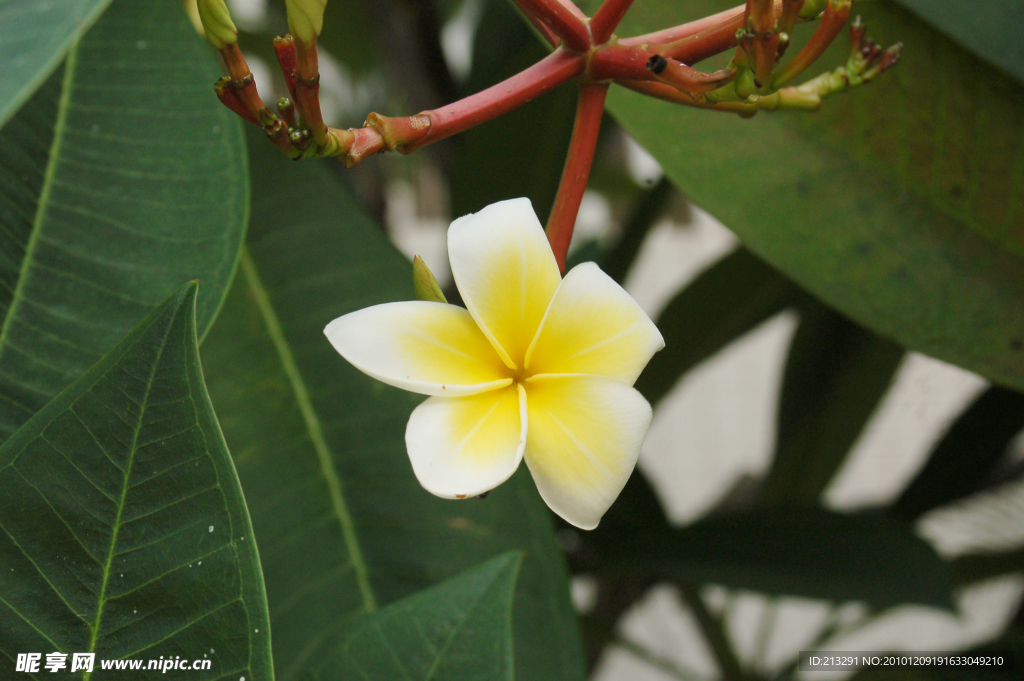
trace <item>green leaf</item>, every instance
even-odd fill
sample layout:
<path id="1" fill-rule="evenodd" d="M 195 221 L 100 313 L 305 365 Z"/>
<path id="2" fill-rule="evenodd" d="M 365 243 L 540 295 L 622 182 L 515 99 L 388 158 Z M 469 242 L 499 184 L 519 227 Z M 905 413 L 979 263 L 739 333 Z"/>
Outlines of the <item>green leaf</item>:
<path id="1" fill-rule="evenodd" d="M 274 653 L 279 681 L 292 680 L 318 656 L 335 648 L 341 631 L 355 619 L 509 550 L 526 551 L 515 609 L 517 679 L 583 679 L 582 654 L 562 557 L 554 540 L 549 515 L 525 468 L 483 500 L 444 501 L 421 489 L 412 472 L 404 444 L 405 423 L 420 398 L 372 380 L 345 362 L 323 337 L 323 327 L 337 316 L 374 304 L 414 298 L 409 265 L 365 215 L 349 191 L 319 162 L 292 163 L 255 133 L 251 149 L 254 192 L 253 220 L 239 277 L 203 349 L 213 399 L 249 501 L 263 561 L 274 631 Z"/>
<path id="2" fill-rule="evenodd" d="M 885 516 L 869 513 L 846 515 L 810 507 L 780 507 L 707 518 L 685 528 L 656 533 L 621 533 L 601 536 L 602 554 L 593 569 L 608 571 L 644 571 L 661 578 L 716 584 L 770 594 L 781 594 L 838 601 L 862 601 L 879 608 L 906 603 L 921 604 L 950 609 L 953 580 L 949 566 L 905 524 Z"/>
<path id="3" fill-rule="evenodd" d="M 737 233 L 746 246 L 845 315 L 900 344 L 973 370 L 1007 386 L 1024 389 L 1024 194 L 1020 190 L 1024 175 L 1024 87 L 992 70 L 905 11 L 881 0 L 857 6 L 872 37 L 883 44 L 904 41 L 903 57 L 897 67 L 863 88 L 827 99 L 818 112 L 763 113 L 751 119 L 666 104 L 615 87 L 609 94 L 609 107 L 616 117 L 658 160 L 680 189 Z M 679 23 L 678 3 L 662 1 L 634 5 L 621 35 Z M 809 75 L 844 63 L 848 53 L 848 40 L 841 36 Z M 733 0 L 702 0 L 686 5 L 694 17 L 727 8 Z"/>
<path id="4" fill-rule="evenodd" d="M 1024 7 L 1019 0 L 991 0 L 981 3 L 965 3 L 958 0 L 898 0 L 899 4 L 905 6 L 933 26 L 953 38 L 976 54 L 1010 74 L 1020 81 L 1024 81 L 1024 44 L 1019 37 L 1018 28 L 1024 20 Z"/>
<path id="5" fill-rule="evenodd" d="M 194 282 L 173 294 L 95 366 L 41 410 L 0 448 L 0 636 L 1 668 L 12 666 L 18 652 L 96 652 L 95 671 L 103 660 L 174 657 L 211 660 L 211 669 L 188 678 L 272 680 L 268 615 L 258 554 L 241 490 L 203 382 L 198 353 L 195 318 L 197 287 Z"/>
<path id="6" fill-rule="evenodd" d="M 1004 575 L 1009 573 L 1024 572 L 1024 548 L 1018 548 L 1014 550 L 966 554 L 955 557 L 951 562 L 957 583 L 961 585 L 976 583 Z"/>
<path id="7" fill-rule="evenodd" d="M 496 201 L 519 197 L 529 197 L 543 224 L 551 210 L 564 164 L 575 115 L 576 88 L 563 86 L 494 120 L 466 132 L 458 137 L 458 156 L 450 176 L 452 214 L 458 216 L 473 213 Z M 548 50 L 538 42 L 530 27 L 520 19 L 513 5 L 505 0 L 488 0 L 476 37 L 472 73 L 464 88 L 467 94 L 475 93 L 519 72 L 547 55 Z"/>
<path id="8" fill-rule="evenodd" d="M 0 442 L 107 352 L 156 305 L 189 278 L 202 281 L 197 324 L 202 337 L 217 312 L 234 271 L 247 216 L 247 181 L 243 141 L 233 115 L 219 103 L 209 87 L 217 73 L 208 50 L 189 22 L 179 2 L 118 0 L 69 54 L 66 63 L 0 132 Z"/>
<path id="9" fill-rule="evenodd" d="M 778 410 L 776 448 L 773 462 L 758 498 L 765 504 L 815 504 L 843 461 L 887 390 L 904 354 L 902 349 L 817 303 L 809 302 L 801 307 L 801 320 L 793 339 L 786 365 Z"/>
<path id="10" fill-rule="evenodd" d="M 977 491 L 1004 458 L 1012 441 L 1024 427 L 1024 394 L 996 387 L 992 387 L 982 393 L 960 417 L 952 424 L 932 451 L 925 465 L 892 507 L 892 513 L 911 521 L 930 510 L 957 500 Z"/>
<path id="11" fill-rule="evenodd" d="M 0 128 L 4 125 L 58 66 L 71 46 L 99 17 L 109 4 L 111 0 L 0 0 L 0 64 L 4 65 L 0 75 Z"/>
<path id="12" fill-rule="evenodd" d="M 655 321 L 666 342 L 666 349 L 654 356 L 636 383 L 636 387 L 653 405 L 669 392 L 682 375 L 732 341 L 746 333 L 774 315 L 806 297 L 799 288 L 745 249 L 740 248 L 715 263 L 679 292 L 666 306 Z"/>
<path id="13" fill-rule="evenodd" d="M 633 206 L 631 213 L 625 223 L 621 238 L 600 260 L 601 269 L 619 284 L 623 284 L 630 269 L 647 234 L 662 214 L 670 200 L 675 195 L 675 190 L 668 178 L 662 177 L 654 186 L 644 192 Z"/>
<path id="14" fill-rule="evenodd" d="M 514 679 L 511 623 L 513 594 L 522 554 L 508 553 L 433 587 L 403 599 L 362 620 L 346 638 L 339 651 L 320 660 L 309 676 L 317 681 L 360 679 L 367 681 L 391 681 L 398 678 L 413 681 L 462 681 L 470 679 L 501 681 Z"/>

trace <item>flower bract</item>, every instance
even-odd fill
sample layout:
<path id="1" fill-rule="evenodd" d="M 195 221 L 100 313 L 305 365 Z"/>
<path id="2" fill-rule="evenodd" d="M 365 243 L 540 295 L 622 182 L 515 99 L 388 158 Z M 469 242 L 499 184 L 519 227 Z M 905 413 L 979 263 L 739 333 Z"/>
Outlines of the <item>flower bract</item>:
<path id="1" fill-rule="evenodd" d="M 465 498 L 487 492 L 510 477 L 524 458 L 543 499 L 558 515 L 579 528 L 593 529 L 618 495 L 635 465 L 652 416 L 650 404 L 631 386 L 654 353 L 665 346 L 661 334 L 637 303 L 594 263 L 580 264 L 562 278 L 543 230 L 527 198 L 498 202 L 452 223 L 447 236 L 451 270 L 467 309 L 438 302 L 414 301 L 383 304 L 359 310 L 332 321 L 324 332 L 341 355 L 361 371 L 390 385 L 431 396 L 412 412 L 406 431 L 407 448 L 416 477 L 426 490 L 444 498 Z"/>

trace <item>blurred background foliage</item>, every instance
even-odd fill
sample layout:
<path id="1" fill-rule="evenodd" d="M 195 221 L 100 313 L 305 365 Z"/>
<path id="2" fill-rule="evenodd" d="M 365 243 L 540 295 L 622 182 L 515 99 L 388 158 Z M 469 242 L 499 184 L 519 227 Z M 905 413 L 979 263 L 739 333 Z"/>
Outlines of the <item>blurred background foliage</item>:
<path id="1" fill-rule="evenodd" d="M 827 100 L 819 113 L 762 113 L 752 120 L 654 103 L 613 87 L 589 187 L 606 209 L 593 230 L 582 216 L 570 261 L 594 260 L 624 284 L 654 226 L 668 219 L 685 229 L 699 208 L 723 222 L 741 241 L 670 295 L 654 316 L 667 342 L 636 384 L 657 409 L 693 370 L 783 313 L 798 320 L 780 371 L 771 464 L 762 477 L 738 480 L 702 519 L 675 523 L 657 487 L 638 469 L 597 530 L 581 533 L 550 516 L 524 471 L 482 501 L 444 502 L 419 489 L 407 461 L 402 433 L 415 399 L 364 377 L 338 358 L 320 334 L 327 320 L 373 303 L 411 298 L 411 268 L 387 237 L 410 249 L 442 249 L 447 221 L 502 199 L 527 195 L 543 220 L 553 202 L 572 125 L 576 93 L 566 85 L 497 120 L 408 156 L 381 155 L 350 171 L 333 161 L 290 163 L 218 105 L 210 87 L 219 72 L 211 53 L 190 30 L 179 0 L 63 0 L 62 13 L 38 7 L 29 24 L 47 40 L 23 47 L 25 0 L 0 0 L 0 99 L 14 103 L 0 111 L 0 421 L 0 472 L 14 466 L 26 436 L 10 435 L 104 355 L 158 303 L 192 278 L 200 281 L 197 331 L 209 395 L 244 492 L 265 583 L 276 679 L 382 677 L 414 646 L 401 620 L 442 618 L 444 603 L 488 603 L 491 610 L 457 606 L 480 639 L 458 639 L 463 651 L 495 647 L 477 666 L 427 651 L 444 678 L 565 679 L 598 675 L 610 651 L 624 651 L 657 678 L 795 679 L 795 651 L 857 641 L 856 634 L 908 604 L 953 617 L 971 587 L 1018 575 L 1009 617 L 994 613 L 996 636 L 970 645 L 1003 653 L 1013 664 L 968 678 L 1017 679 L 1024 671 L 1024 617 L 1019 582 L 1024 569 L 1024 394 L 1024 92 L 1018 31 L 1024 12 L 1014 0 L 973 3 L 872 0 L 854 5 L 879 43 L 905 42 L 900 66 L 868 86 Z M 329 0 L 321 43 L 325 116 L 333 126 L 360 126 L 368 111 L 405 116 L 499 83 L 548 52 L 508 0 Z M 890 503 L 839 512 L 824 497 L 914 351 L 975 371 L 988 383 L 939 433 L 915 476 Z M 653 593 L 665 593 L 689 617 L 709 673 L 635 641 L 622 622 Z M 283 0 L 237 1 L 231 6 L 265 101 L 282 92 L 270 40 L 286 30 Z M 637 0 L 619 35 L 681 23 L 729 7 L 721 0 Z M 970 539 L 956 549 L 940 546 L 921 528 L 942 514 L 958 518 Z M 776 614 L 799 599 L 812 599 L 826 616 L 787 626 Z M 22 524 L 47 534 L 52 518 L 29 519 L 0 509 L 0 525 L 13 542 Z M 967 679 L 964 672 L 858 673 L 857 679 Z M 31 610 L 33 582 L 0 582 L 15 611 Z M 0 630 L 0 649 L 12 657 L 34 639 Z M 822 70 L 844 62 L 844 37 L 819 62 Z M 751 616 L 738 605 L 756 593 L 762 608 Z"/>

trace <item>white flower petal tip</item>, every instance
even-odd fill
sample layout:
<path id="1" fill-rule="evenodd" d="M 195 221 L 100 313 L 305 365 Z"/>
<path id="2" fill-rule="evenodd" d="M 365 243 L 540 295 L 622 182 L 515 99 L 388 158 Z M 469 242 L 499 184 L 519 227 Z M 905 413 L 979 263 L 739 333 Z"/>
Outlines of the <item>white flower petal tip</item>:
<path id="1" fill-rule="evenodd" d="M 406 430 L 406 444 L 415 475 L 425 489 L 439 497 L 455 499 L 469 498 L 489 491 L 509 478 L 518 467 L 522 459 L 527 435 L 527 409 L 524 388 L 520 385 L 500 390 L 462 398 L 431 397 L 413 411 Z"/>
<path id="2" fill-rule="evenodd" d="M 565 277 L 552 300 L 539 330 L 526 356 L 526 366 L 530 374 L 591 374 L 608 376 L 632 385 L 655 352 L 665 347 L 664 340 L 656 326 L 631 296 L 593 262 L 577 265 Z"/>
<path id="3" fill-rule="evenodd" d="M 622 490 L 635 466 L 652 417 L 651 405 L 634 389 L 617 380 L 601 376 L 537 376 L 526 381 L 529 427 L 524 457 L 542 497 L 550 508 L 569 523 L 584 530 L 594 529 Z"/>
<path id="4" fill-rule="evenodd" d="M 452 222 L 448 232 L 448 249 L 453 276 L 469 311 L 506 365 L 513 369 L 523 366 L 526 352 L 561 281 L 558 267 L 542 227 L 527 198 L 499 202 Z"/>
<path id="5" fill-rule="evenodd" d="M 359 370 L 390 385 L 421 394 L 445 396 L 465 396 L 503 388 L 513 383 L 509 373 L 467 311 L 455 306 L 425 301 L 407 301 L 374 306 L 350 313 L 334 320 L 325 328 L 324 333 L 338 352 Z"/>

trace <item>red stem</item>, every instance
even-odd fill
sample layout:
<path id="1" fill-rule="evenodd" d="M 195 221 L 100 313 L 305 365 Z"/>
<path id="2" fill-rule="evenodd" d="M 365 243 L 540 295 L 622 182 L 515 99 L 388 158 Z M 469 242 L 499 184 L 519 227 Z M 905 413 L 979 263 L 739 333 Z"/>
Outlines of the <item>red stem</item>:
<path id="1" fill-rule="evenodd" d="M 725 11 L 671 28 L 622 40 L 619 44 L 627 46 L 649 45 L 651 50 L 656 52 L 667 58 L 673 58 L 686 64 L 691 65 L 727 50 L 737 45 L 735 34 L 738 29 L 743 27 L 746 5 L 741 5 Z M 777 11 L 782 11 L 777 7 L 782 0 L 776 0 Z"/>
<path id="2" fill-rule="evenodd" d="M 647 68 L 648 61 L 657 54 L 657 45 L 644 45 L 628 46 L 614 43 L 595 51 L 591 57 L 588 74 L 593 80 L 621 79 L 646 80 L 655 80 L 654 75 Z"/>
<path id="3" fill-rule="evenodd" d="M 566 256 L 571 240 L 576 220 L 593 160 L 608 87 L 607 83 L 581 83 L 574 125 L 566 161 L 553 208 L 547 222 L 546 233 L 560 270 L 564 273 Z"/>
<path id="4" fill-rule="evenodd" d="M 701 38 L 709 39 L 712 34 L 718 39 L 723 39 L 727 36 L 731 40 L 731 44 L 724 44 L 718 52 L 723 51 L 736 44 L 734 35 L 737 29 L 743 26 L 744 4 L 731 9 L 671 28 L 621 40 L 622 45 L 640 45 L 645 44 L 674 45 L 681 49 L 688 41 Z M 675 53 L 666 53 L 662 56 L 677 58 L 677 60 L 690 62 Z"/>
<path id="5" fill-rule="evenodd" d="M 851 11 L 851 3 L 842 3 L 829 1 L 818 26 L 808 42 L 798 54 L 787 64 L 775 74 L 771 83 L 773 88 L 778 88 L 799 75 L 819 58 L 841 31 L 847 20 Z"/>
<path id="6" fill-rule="evenodd" d="M 549 91 L 558 85 L 583 73 L 586 65 L 583 56 L 560 48 L 537 63 L 512 77 L 485 90 L 448 105 L 420 114 L 429 117 L 431 123 L 429 133 L 404 148 L 407 153 L 425 145 L 459 133 L 503 114 Z"/>
<path id="7" fill-rule="evenodd" d="M 634 0 L 605 0 L 591 19 L 590 28 L 593 44 L 600 45 L 608 40 L 632 4 Z"/>
<path id="8" fill-rule="evenodd" d="M 327 128 L 322 116 L 319 97 L 319 83 L 318 58 L 315 33 L 309 45 L 304 44 L 301 40 L 293 41 L 296 59 L 296 98 L 295 105 L 303 119 L 305 125 L 309 127 L 315 142 L 319 147 L 327 142 Z"/>
<path id="9" fill-rule="evenodd" d="M 518 0 L 517 4 L 528 16 L 536 18 L 542 22 L 570 48 L 578 52 L 586 52 L 590 46 L 590 34 L 585 21 L 586 17 L 572 3 L 564 4 L 559 0 Z"/>
<path id="10" fill-rule="evenodd" d="M 517 7 L 522 11 L 524 15 L 552 47 L 557 47 L 560 42 L 560 38 L 545 24 L 539 19 L 524 8 L 522 0 L 514 0 Z"/>
<path id="11" fill-rule="evenodd" d="M 654 81 L 628 80 L 616 80 L 617 84 L 642 94 L 673 103 L 709 110 L 732 112 L 747 116 L 751 116 L 757 112 L 757 106 L 746 102 L 727 102 L 705 103 L 699 102 L 691 96 L 674 87 Z"/>

